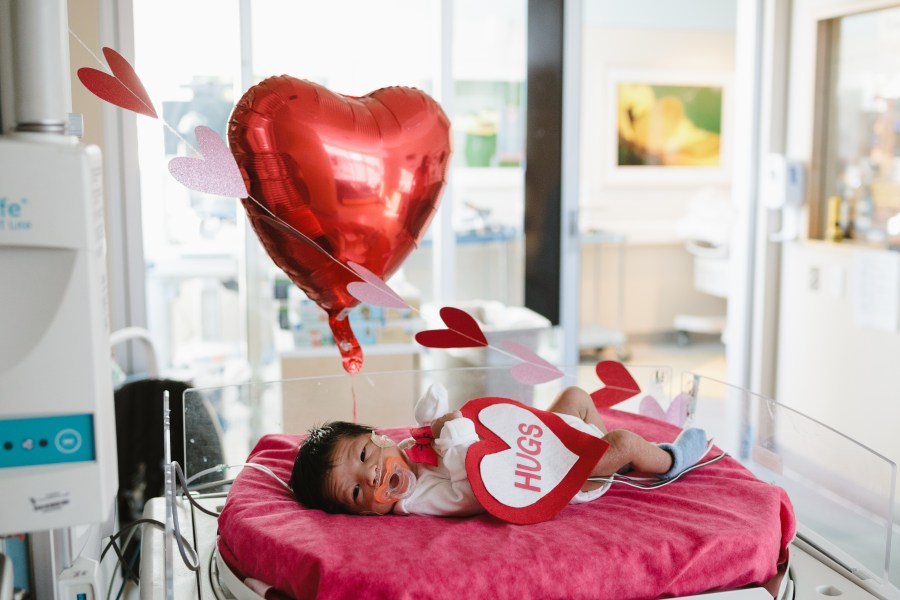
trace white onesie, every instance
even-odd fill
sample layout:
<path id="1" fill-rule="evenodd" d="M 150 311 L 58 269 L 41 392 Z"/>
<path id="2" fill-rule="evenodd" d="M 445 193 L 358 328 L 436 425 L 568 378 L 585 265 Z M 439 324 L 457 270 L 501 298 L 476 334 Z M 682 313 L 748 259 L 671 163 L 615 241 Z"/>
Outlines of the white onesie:
<path id="1" fill-rule="evenodd" d="M 440 435 L 433 443 L 438 456 L 438 466 L 410 462 L 416 476 L 416 484 L 411 497 L 398 501 L 393 512 L 402 515 L 414 514 L 451 517 L 478 514 L 486 511 L 476 499 L 466 474 L 465 461 L 468 448 L 479 440 L 473 423 L 469 418 L 462 417 L 445 422 Z M 556 413 L 572 427 L 601 439 L 603 435 L 597 427 L 570 415 Z M 581 503 L 596 499 L 609 489 L 611 484 L 607 483 L 594 491 L 577 493 L 570 503 Z M 412 438 L 400 443 L 401 448 L 409 447 Z"/>

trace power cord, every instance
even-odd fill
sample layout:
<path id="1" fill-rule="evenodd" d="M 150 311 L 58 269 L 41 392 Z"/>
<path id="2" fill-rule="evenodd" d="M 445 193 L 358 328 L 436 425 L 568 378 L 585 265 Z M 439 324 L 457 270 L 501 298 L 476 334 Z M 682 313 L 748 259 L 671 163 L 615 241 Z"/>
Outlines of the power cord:
<path id="1" fill-rule="evenodd" d="M 180 496 L 185 498 L 198 510 L 217 519 L 219 513 L 211 511 L 196 501 L 192 494 L 199 491 L 232 483 L 235 479 L 228 479 L 200 484 L 190 488 L 190 484 L 203 476 L 216 472 L 222 473 L 231 468 L 238 467 L 248 467 L 256 469 L 269 475 L 290 492 L 290 486 L 279 477 L 268 467 L 257 463 L 221 464 L 197 473 L 186 479 L 181 466 L 177 461 L 172 461 L 172 466 L 181 489 Z M 124 526 L 110 536 L 109 541 L 101 552 L 100 562 L 104 560 L 110 549 L 114 550 L 117 556 L 116 570 L 122 564 L 126 569 L 118 596 L 123 593 L 124 587 L 129 579 L 139 584 L 139 577 L 134 568 L 133 559 L 129 561 L 123 553 L 123 549 L 127 548 L 139 525 L 148 524 L 165 530 L 165 524 L 155 519 L 140 518 Z M 173 505 L 172 515 L 175 537 L 183 563 L 192 571 L 198 571 L 200 567 L 198 554 L 187 539 L 181 533 L 177 507 Z M 107 600 L 110 598 L 115 579 L 114 575 L 110 581 L 106 596 Z M 116 541 L 127 534 L 121 549 Z"/>
<path id="2" fill-rule="evenodd" d="M 250 462 L 233 465 L 222 464 L 192 475 L 190 479 L 185 479 L 184 472 L 177 461 L 172 461 L 171 465 L 181 488 L 181 497 L 186 498 L 195 509 L 217 519 L 220 513 L 212 511 L 196 501 L 193 494 L 200 490 L 229 484 L 235 480 L 229 479 L 201 484 L 191 489 L 188 484 L 204 476 L 216 472 L 223 472 L 233 467 L 251 467 L 273 477 L 289 492 L 291 487 L 265 465 Z M 136 583 L 141 580 L 134 570 L 134 565 L 125 558 L 116 541 L 126 533 L 131 532 L 125 542 L 126 548 L 134 533 L 133 528 L 139 525 L 148 524 L 165 529 L 165 524 L 155 519 L 138 519 L 126 525 L 113 534 L 100 555 L 101 563 L 111 548 L 115 551 L 117 558 L 117 567 L 120 563 L 128 568 L 123 579 L 130 579 Z M 175 539 L 181 559 L 185 566 L 192 571 L 200 571 L 200 560 L 197 552 L 191 544 L 181 533 L 181 525 L 178 515 L 178 507 L 172 504 L 172 525 L 175 532 Z M 112 591 L 112 580 L 106 597 L 109 598 Z"/>
<path id="3" fill-rule="evenodd" d="M 689 472 L 714 463 L 719 461 L 728 456 L 727 452 L 722 453 L 708 460 L 697 463 L 685 469 L 677 475 L 669 479 L 661 480 L 657 478 L 643 478 L 620 475 L 608 477 L 590 477 L 586 480 L 591 481 L 615 484 L 620 484 L 644 490 L 660 488 L 673 483 Z"/>
<path id="4" fill-rule="evenodd" d="M 199 557 L 196 551 L 190 543 L 182 536 L 181 532 L 177 505 L 173 501 L 172 506 L 171 514 L 175 538 L 183 563 L 188 569 L 195 572 L 199 570 L 200 566 Z M 185 477 L 180 465 L 177 461 L 173 461 L 169 464 L 173 470 L 182 489 L 187 490 Z M 186 493 L 184 497 L 188 499 L 191 504 L 203 512 L 217 518 L 218 514 L 203 507 L 197 502 L 190 493 Z M 188 551 L 192 555 L 192 559 L 187 556 Z"/>
<path id="5" fill-rule="evenodd" d="M 114 585 L 116 578 L 115 576 L 118 571 L 118 567 L 121 562 L 117 560 L 117 564 L 114 568 L 113 574 L 110 579 L 106 595 L 106 600 L 110 600 L 111 596 L 111 591 Z M 128 547 L 137 529 L 133 527 L 131 527 L 123 545 L 124 549 Z M 129 578 L 123 575 L 122 580 L 122 585 L 120 589 L 120 594 Z"/>
<path id="6" fill-rule="evenodd" d="M 215 568 L 214 553 L 210 553 L 209 565 L 207 571 L 209 584 L 214 596 L 215 596 L 216 600 L 222 600 L 219 595 L 216 584 L 214 580 L 213 569 Z"/>
<path id="7" fill-rule="evenodd" d="M 119 531 L 112 534 L 109 541 L 102 551 L 100 558 L 101 563 L 110 549 L 114 549 L 118 557 L 118 563 L 124 564 L 128 564 L 117 544 L 116 540 L 126 533 L 132 530 L 135 526 L 143 524 L 150 524 L 161 528 L 165 527 L 163 523 L 154 519 L 140 518 L 122 527 Z M 135 582 L 139 582 L 139 577 L 129 565 L 127 576 Z"/>
<path id="8" fill-rule="evenodd" d="M 128 580 L 124 578 L 123 579 L 116 597 L 116 600 L 120 600 L 122 597 L 126 589 Z M 129 568 L 133 569 L 135 562 L 139 556 L 139 551 L 137 548 L 133 553 L 131 559 L 129 563 Z"/>
<path id="9" fill-rule="evenodd" d="M 188 478 L 186 482 L 188 485 L 200 478 L 211 473 L 222 473 L 229 469 L 239 467 L 250 467 L 265 473 L 269 475 L 279 482 L 286 490 L 291 491 L 290 486 L 273 472 L 269 467 L 258 463 L 250 462 L 245 463 L 227 464 L 220 464 L 197 473 Z M 223 484 L 234 480 L 225 480 L 227 481 L 214 482 L 210 484 L 202 484 L 211 487 L 215 484 Z M 199 487 L 195 487 L 194 490 L 202 489 Z"/>
<path id="10" fill-rule="evenodd" d="M 234 480 L 225 480 L 203 484 L 192 490 L 188 485 L 193 481 L 211 473 L 224 471 L 235 466 L 254 468 L 269 475 L 278 481 L 286 490 L 290 491 L 290 486 L 280 478 L 269 468 L 264 465 L 251 462 L 234 465 L 218 465 L 192 475 L 190 479 L 186 479 L 181 465 L 175 460 L 170 463 L 181 489 L 180 496 L 186 499 L 197 510 L 215 518 L 219 517 L 220 513 L 209 510 L 196 501 L 192 493 L 210 487 L 214 487 L 226 484 Z M 198 571 L 200 567 L 199 557 L 196 551 L 181 533 L 177 507 L 173 502 L 171 513 L 176 542 L 184 564 L 190 571 Z M 120 560 L 124 560 L 120 553 Z M 118 554 L 118 548 L 114 546 Z"/>

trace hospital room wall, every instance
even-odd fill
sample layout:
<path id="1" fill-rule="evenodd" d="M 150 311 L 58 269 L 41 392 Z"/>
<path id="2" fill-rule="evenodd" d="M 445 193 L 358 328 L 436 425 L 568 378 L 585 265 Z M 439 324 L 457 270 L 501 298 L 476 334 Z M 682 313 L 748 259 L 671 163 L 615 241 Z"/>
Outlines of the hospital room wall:
<path id="1" fill-rule="evenodd" d="M 868 446 L 895 462 L 900 462 L 900 438 L 895 434 L 900 420 L 900 385 L 896 379 L 900 348 L 900 256 L 895 252 L 868 249 L 859 245 L 803 239 L 782 245 L 775 396 L 782 402 L 813 417 Z M 796 0 L 793 4 L 789 55 L 790 71 L 786 116 L 785 156 L 811 164 L 814 154 L 816 83 L 816 21 L 898 4 L 865 0 Z"/>
<path id="2" fill-rule="evenodd" d="M 725 315 L 725 300 L 698 291 L 693 284 L 694 261 L 677 229 L 679 220 L 687 217 L 692 203 L 700 195 L 730 202 L 729 178 L 655 182 L 649 177 L 639 182 L 620 182 L 612 171 L 616 117 L 612 88 L 622 77 L 691 79 L 700 76 L 729 81 L 735 69 L 734 2 L 720 2 L 706 14 L 697 3 L 623 3 L 586 3 L 582 59 L 580 229 L 584 233 L 600 231 L 625 239 L 621 274 L 618 258 L 619 247 L 614 243 L 586 244 L 582 245 L 580 321 L 583 327 L 597 325 L 622 329 L 630 336 L 655 335 L 673 330 L 677 314 Z M 619 323 L 619 298 L 623 298 L 624 310 Z"/>

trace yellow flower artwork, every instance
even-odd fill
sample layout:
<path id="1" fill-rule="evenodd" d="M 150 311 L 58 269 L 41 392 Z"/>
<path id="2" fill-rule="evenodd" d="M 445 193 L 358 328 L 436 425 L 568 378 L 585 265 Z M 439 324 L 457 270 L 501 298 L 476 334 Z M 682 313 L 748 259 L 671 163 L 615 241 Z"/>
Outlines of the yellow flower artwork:
<path id="1" fill-rule="evenodd" d="M 618 167 L 640 166 L 717 167 L 721 165 L 721 150 L 720 146 L 722 111 L 722 87 L 709 86 L 673 85 L 656 85 L 641 83 L 619 83 L 617 89 Z"/>

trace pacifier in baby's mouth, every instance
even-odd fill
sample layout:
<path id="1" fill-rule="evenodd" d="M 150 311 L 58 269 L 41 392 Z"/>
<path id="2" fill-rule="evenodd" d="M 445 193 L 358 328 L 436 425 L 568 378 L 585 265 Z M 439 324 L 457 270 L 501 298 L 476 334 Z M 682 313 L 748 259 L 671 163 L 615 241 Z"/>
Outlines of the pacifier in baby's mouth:
<path id="1" fill-rule="evenodd" d="M 409 497 L 412 493 L 416 482 L 415 474 L 409 468 L 401 457 L 393 456 L 386 458 L 383 464 L 383 473 L 380 473 L 381 483 L 375 491 L 375 500 L 382 503 L 393 503 Z"/>
<path id="2" fill-rule="evenodd" d="M 390 456 L 383 461 L 379 460 L 381 466 L 376 468 L 376 473 L 380 483 L 374 495 L 376 501 L 382 503 L 394 503 L 410 496 L 415 486 L 416 480 L 415 475 L 401 456 Z M 373 431 L 372 440 L 381 450 L 382 456 L 384 448 L 395 445 L 393 441 L 383 435 L 376 435 Z"/>

